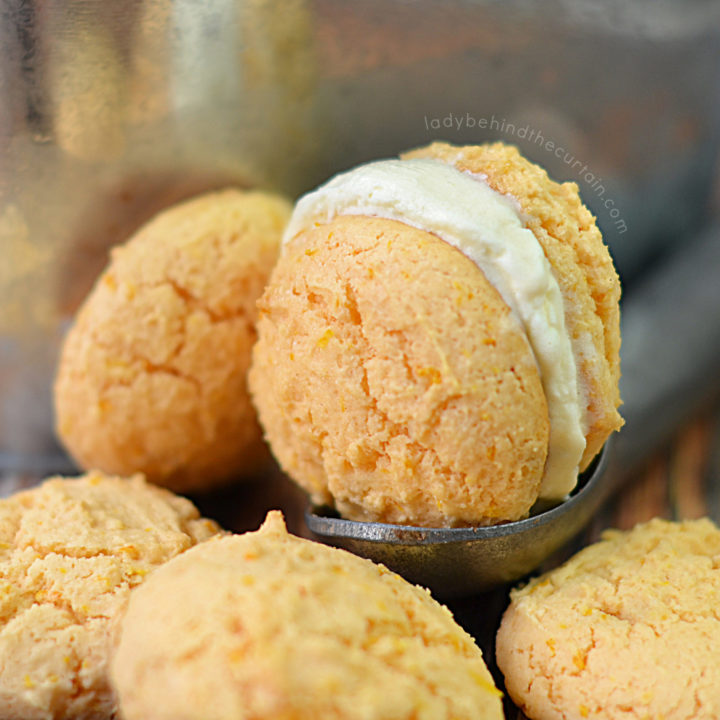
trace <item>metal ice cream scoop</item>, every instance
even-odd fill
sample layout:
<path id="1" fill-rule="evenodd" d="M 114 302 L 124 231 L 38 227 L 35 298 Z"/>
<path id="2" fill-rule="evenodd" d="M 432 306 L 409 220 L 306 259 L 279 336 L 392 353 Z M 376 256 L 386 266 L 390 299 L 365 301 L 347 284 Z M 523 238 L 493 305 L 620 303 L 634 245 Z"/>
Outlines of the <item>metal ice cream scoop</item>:
<path id="1" fill-rule="evenodd" d="M 523 520 L 490 527 L 435 529 L 346 520 L 314 507 L 305 512 L 307 526 L 318 539 L 380 562 L 415 583 L 423 585 L 443 597 L 467 595 L 521 578 L 538 567 L 545 559 L 576 535 L 640 460 L 667 438 L 678 424 L 720 387 L 720 285 L 716 277 L 720 264 L 720 226 L 715 226 L 631 290 L 623 305 L 623 333 L 621 394 L 626 425 L 606 446 L 567 501 Z"/>
<path id="2" fill-rule="evenodd" d="M 306 522 L 310 530 L 322 540 L 383 564 L 415 583 L 429 588 L 443 596 L 464 595 L 516 580 L 530 572 L 584 527 L 605 497 L 603 477 L 610 448 L 607 444 L 588 472 L 584 474 L 570 498 L 550 509 L 519 521 L 486 527 L 458 528 L 426 528 L 371 522 L 352 521 L 328 514 L 327 509 L 311 508 L 306 512 Z"/>

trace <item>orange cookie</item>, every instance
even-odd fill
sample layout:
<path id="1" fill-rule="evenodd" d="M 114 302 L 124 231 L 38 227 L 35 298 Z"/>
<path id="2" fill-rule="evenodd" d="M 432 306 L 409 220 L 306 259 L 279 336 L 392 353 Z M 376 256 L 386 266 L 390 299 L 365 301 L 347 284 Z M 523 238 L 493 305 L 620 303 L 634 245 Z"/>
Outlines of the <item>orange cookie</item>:
<path id="1" fill-rule="evenodd" d="M 131 599 L 111 669 L 124 719 L 129 720 L 497 720 L 502 719 L 501 699 L 476 644 L 426 591 L 413 586 L 385 568 L 349 553 L 288 535 L 279 512 L 271 512 L 259 531 L 209 542 L 153 574 Z"/>
<path id="2" fill-rule="evenodd" d="M 550 180 L 543 169 L 522 157 L 515 147 L 498 144 L 459 148 L 443 143 L 435 143 L 425 148 L 406 153 L 407 158 L 437 158 L 463 171 L 481 175 L 491 188 L 516 200 L 526 224 L 542 247 L 561 290 L 567 330 L 569 334 L 586 405 L 586 445 L 580 466 L 584 470 L 612 432 L 620 428 L 622 420 L 617 411 L 619 405 L 620 349 L 619 313 L 620 285 L 612 260 L 593 216 L 580 200 L 577 185 L 573 183 L 558 184 Z"/>
<path id="3" fill-rule="evenodd" d="M 162 563 L 219 532 L 217 524 L 200 516 L 190 501 L 146 483 L 141 476 L 125 479 L 93 472 L 78 478 L 52 478 L 35 488 L 0 500 L 0 716 L 6 720 L 101 719 L 112 717 L 117 708 L 108 674 L 115 633 L 132 591 Z"/>
<path id="4" fill-rule="evenodd" d="M 348 518 L 431 526 L 490 524 L 522 518 L 538 498 L 562 500 L 612 430 L 618 427 L 619 282 L 591 215 L 580 202 L 574 184 L 557 185 L 513 149 L 502 145 L 461 148 L 437 144 L 398 159 L 370 163 L 340 175 L 298 201 L 287 229 L 283 252 L 260 303 L 259 335 L 249 381 L 269 443 L 284 469 L 320 503 L 333 504 Z"/>
<path id="5" fill-rule="evenodd" d="M 532 720 L 621 720 L 647 718 L 670 720 L 713 720 L 720 717 L 720 667 L 717 661 L 720 638 L 720 619 L 717 608 L 720 604 L 720 530 L 708 520 L 673 523 L 657 519 L 626 532 L 611 531 L 604 534 L 602 541 L 581 551 L 562 566 L 538 578 L 513 593 L 497 637 L 497 662 L 505 677 L 508 693 Z"/>
<path id="6" fill-rule="evenodd" d="M 278 254 L 281 234 L 291 208 L 285 199 L 263 193 L 228 190 L 199 197 L 162 212 L 124 245 L 113 250 L 112 259 L 80 311 L 64 343 L 55 384 L 56 427 L 61 440 L 80 465 L 120 474 L 142 471 L 150 480 L 181 492 L 204 489 L 236 476 L 254 472 L 267 456 L 245 381 L 255 333 L 256 303 Z"/>

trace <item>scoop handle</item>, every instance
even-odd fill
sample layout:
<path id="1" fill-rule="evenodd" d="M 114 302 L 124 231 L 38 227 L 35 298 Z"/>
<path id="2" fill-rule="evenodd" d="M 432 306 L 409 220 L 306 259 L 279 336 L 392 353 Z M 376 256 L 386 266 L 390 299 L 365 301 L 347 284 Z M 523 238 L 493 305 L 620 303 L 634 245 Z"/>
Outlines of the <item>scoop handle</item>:
<path id="1" fill-rule="evenodd" d="M 623 405 L 620 410 L 626 422 L 616 439 L 611 463 L 608 472 L 612 477 L 607 490 L 614 491 L 642 461 L 661 446 L 684 421 L 716 398 L 720 387 L 720 221 L 688 242 L 656 269 L 648 273 L 629 289 L 622 303 L 621 394 Z"/>

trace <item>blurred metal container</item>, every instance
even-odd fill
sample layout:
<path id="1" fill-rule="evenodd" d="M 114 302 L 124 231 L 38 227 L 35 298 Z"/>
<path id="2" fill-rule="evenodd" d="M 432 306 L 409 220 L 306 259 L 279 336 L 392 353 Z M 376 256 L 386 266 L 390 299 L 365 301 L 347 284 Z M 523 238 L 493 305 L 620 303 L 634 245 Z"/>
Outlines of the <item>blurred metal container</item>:
<path id="1" fill-rule="evenodd" d="M 704 221 L 720 143 L 720 7 L 716 1 L 508 2 L 405 0 L 116 0 L 1 0 L 0 23 L 0 468 L 48 472 L 63 464 L 52 433 L 51 383 L 60 340 L 74 311 L 104 263 L 108 246 L 123 239 L 159 208 L 200 191 L 229 184 L 258 185 L 298 194 L 342 168 L 437 139 L 460 143 L 500 139 L 515 143 L 556 178 L 576 181 L 607 236 L 624 278 L 631 279 L 645 261 Z"/>

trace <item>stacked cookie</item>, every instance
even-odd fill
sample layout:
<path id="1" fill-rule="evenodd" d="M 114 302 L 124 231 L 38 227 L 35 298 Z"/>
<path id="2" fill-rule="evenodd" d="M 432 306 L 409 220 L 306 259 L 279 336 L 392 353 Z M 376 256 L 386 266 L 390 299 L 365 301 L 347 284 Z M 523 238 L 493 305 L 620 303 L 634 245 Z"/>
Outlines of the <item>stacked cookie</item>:
<path id="1" fill-rule="evenodd" d="M 259 304 L 258 338 L 249 383 L 267 438 L 284 470 L 307 490 L 315 503 L 334 505 L 346 518 L 428 526 L 489 525 L 525 517 L 538 498 L 558 501 L 566 497 L 610 433 L 619 427 L 619 281 L 594 219 L 580 201 L 574 183 L 557 184 L 513 148 L 499 144 L 464 148 L 436 144 L 395 159 L 355 167 L 299 200 L 285 232 L 283 250 Z"/>

